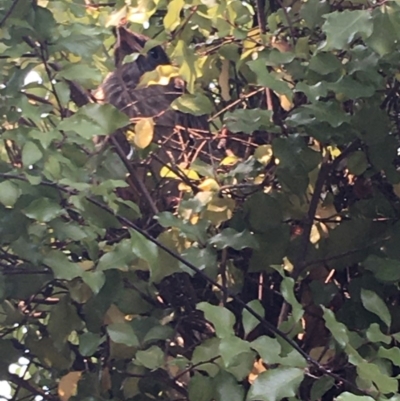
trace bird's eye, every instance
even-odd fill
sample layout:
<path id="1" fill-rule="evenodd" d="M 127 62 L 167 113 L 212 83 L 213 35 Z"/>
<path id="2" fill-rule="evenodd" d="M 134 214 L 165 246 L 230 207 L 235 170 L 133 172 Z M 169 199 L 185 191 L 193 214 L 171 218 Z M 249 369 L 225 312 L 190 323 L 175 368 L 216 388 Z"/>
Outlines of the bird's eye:
<path id="1" fill-rule="evenodd" d="M 150 49 L 148 53 L 153 59 L 158 60 L 160 57 L 160 55 L 158 51 L 157 52 L 157 48 L 154 48 Z"/>

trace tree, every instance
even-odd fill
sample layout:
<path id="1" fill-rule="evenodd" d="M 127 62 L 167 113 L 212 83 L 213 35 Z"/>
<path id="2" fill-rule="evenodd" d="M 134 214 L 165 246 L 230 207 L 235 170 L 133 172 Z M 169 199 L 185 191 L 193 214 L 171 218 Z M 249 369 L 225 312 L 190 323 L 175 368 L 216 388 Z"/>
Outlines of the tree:
<path id="1" fill-rule="evenodd" d="M 111 3 L 87 0 L 0 0 L 1 63 L 0 106 L 1 122 L 0 171 L 0 379 L 9 384 L 9 399 L 57 401 L 128 399 L 268 401 L 291 400 L 398 400 L 400 321 L 399 290 L 400 268 L 399 82 L 400 5 L 393 1 L 258 0 L 122 1 Z M 162 45 L 175 65 L 161 65 L 141 76 L 141 88 L 168 85 L 179 76 L 186 86 L 173 100 L 169 109 L 200 117 L 207 115 L 211 133 L 183 130 L 190 144 L 179 149 L 179 164 L 157 159 L 157 118 L 130 118 L 111 104 L 95 102 L 92 95 L 109 71 L 115 71 L 112 28 L 123 23 L 150 38 L 141 54 L 128 55 L 123 64 Z M 134 169 L 146 163 L 153 169 L 157 160 L 157 183 L 149 183 L 149 170 L 141 175 Z M 132 161 L 118 147 L 118 138 L 126 138 L 135 149 Z M 160 205 L 157 201 L 172 194 L 176 200 Z M 199 147 L 202 140 L 204 155 L 188 152 Z M 159 182 L 172 184 L 168 191 Z"/>

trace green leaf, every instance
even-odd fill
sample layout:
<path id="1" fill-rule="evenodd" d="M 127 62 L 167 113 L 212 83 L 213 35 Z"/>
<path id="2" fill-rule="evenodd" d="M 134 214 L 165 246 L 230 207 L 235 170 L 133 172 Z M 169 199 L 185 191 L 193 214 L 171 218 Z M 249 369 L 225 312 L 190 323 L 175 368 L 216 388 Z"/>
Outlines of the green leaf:
<path id="1" fill-rule="evenodd" d="M 291 305 L 292 309 L 291 313 L 294 320 L 294 322 L 298 322 L 302 318 L 304 311 L 302 306 L 297 300 L 294 293 L 294 289 L 295 283 L 293 279 L 285 276 L 281 283 L 281 292 L 284 299 Z"/>
<path id="2" fill-rule="evenodd" d="M 103 272 L 99 271 L 86 271 L 82 273 L 82 279 L 85 284 L 87 284 L 94 294 L 96 294 L 100 291 L 103 286 L 105 282 L 105 276 Z"/>
<path id="3" fill-rule="evenodd" d="M 313 384 L 311 388 L 310 397 L 310 401 L 316 401 L 322 398 L 323 395 L 334 386 L 335 382 L 335 379 L 329 376 L 322 376 L 322 377 L 316 380 Z"/>
<path id="4" fill-rule="evenodd" d="M 71 280 L 78 277 L 81 277 L 83 270 L 78 264 L 70 262 L 67 257 L 62 251 L 52 250 L 44 257 L 43 262 L 51 268 L 54 274 L 54 278 L 65 280 Z"/>
<path id="5" fill-rule="evenodd" d="M 214 377 L 218 373 L 220 369 L 219 364 L 219 349 L 220 339 L 216 338 L 212 338 L 205 341 L 201 344 L 195 348 L 192 358 L 192 363 L 198 365 L 198 370 L 202 371 L 207 372 L 209 376 Z"/>
<path id="6" fill-rule="evenodd" d="M 259 355 L 266 364 L 273 364 L 280 363 L 281 359 L 280 355 L 281 351 L 281 346 L 277 339 L 266 336 L 261 336 L 254 340 L 251 344 L 251 348 L 255 349 Z"/>
<path id="7" fill-rule="evenodd" d="M 265 61 L 261 58 L 257 59 L 258 60 L 251 61 L 247 63 L 251 70 L 256 74 L 257 78 L 257 84 L 261 86 L 269 88 L 274 91 L 280 94 L 287 96 L 291 101 L 293 94 L 288 84 L 272 73 L 268 72 Z"/>
<path id="8" fill-rule="evenodd" d="M 323 16 L 324 14 L 328 14 L 330 10 L 330 6 L 328 1 L 323 0 L 309 0 L 303 4 L 300 11 L 300 15 L 304 20 L 306 24 L 309 29 L 313 29 L 317 26 L 322 25 L 324 21 Z"/>
<path id="9" fill-rule="evenodd" d="M 102 271 L 110 269 L 116 269 L 127 270 L 131 264 L 136 258 L 133 252 L 132 246 L 132 242 L 127 239 L 121 241 L 115 246 L 113 250 L 106 253 L 101 257 L 97 266 L 98 270 Z"/>
<path id="10" fill-rule="evenodd" d="M 260 323 L 260 321 L 255 317 L 247 310 L 243 308 L 242 317 L 242 322 L 245 335 L 246 336 L 257 327 Z M 246 304 L 249 307 L 260 315 L 264 317 L 265 312 L 263 307 L 259 300 L 253 300 Z"/>
<path id="11" fill-rule="evenodd" d="M 7 206 L 12 207 L 21 195 L 21 191 L 18 185 L 17 184 L 10 181 L 5 181 L 0 183 L 0 203 L 1 203 L 5 206 Z"/>
<path id="12" fill-rule="evenodd" d="M 372 401 L 375 399 L 369 396 L 364 396 L 356 395 L 348 392 L 344 392 L 337 397 L 336 398 L 337 401 Z"/>
<path id="13" fill-rule="evenodd" d="M 361 289 L 361 298 L 364 308 L 373 313 L 379 317 L 389 328 L 391 324 L 391 315 L 387 306 L 384 302 L 375 292 L 365 289 Z"/>
<path id="14" fill-rule="evenodd" d="M 342 323 L 338 322 L 337 321 L 333 312 L 325 307 L 321 306 L 323 310 L 324 316 L 323 314 L 324 321 L 325 319 L 326 326 L 340 346 L 344 348 L 349 343 L 349 339 L 346 326 Z"/>
<path id="15" fill-rule="evenodd" d="M 165 358 L 164 353 L 159 347 L 155 346 L 151 346 L 151 347 L 145 350 L 139 350 L 136 354 L 136 358 L 138 362 L 144 366 L 149 369 L 156 369 L 164 365 L 164 360 Z"/>
<path id="16" fill-rule="evenodd" d="M 253 400 L 256 401 L 279 401 L 283 398 L 288 397 L 294 397 L 296 394 L 299 386 L 303 379 L 304 375 L 303 369 L 293 368 L 276 368 L 261 373 L 250 387 L 246 400 L 249 401 Z"/>
<path id="17" fill-rule="evenodd" d="M 372 323 L 374 324 L 371 324 L 366 333 L 366 336 L 369 341 L 374 342 L 382 342 L 386 344 L 390 344 L 392 342 L 392 338 L 389 336 L 382 333 L 378 324 L 376 323 Z"/>
<path id="18" fill-rule="evenodd" d="M 215 306 L 210 304 L 206 302 L 202 302 L 197 305 L 197 309 L 203 311 L 206 320 L 213 324 L 217 335 L 220 338 L 222 338 L 233 335 L 233 326 L 235 322 L 235 317 L 232 312 L 225 308 L 221 306 Z"/>
<path id="19" fill-rule="evenodd" d="M 67 80 L 71 80 L 79 83 L 86 87 L 94 87 L 95 83 L 99 83 L 101 79 L 101 73 L 96 69 L 91 67 L 86 64 L 71 64 L 73 65 L 68 65 L 56 74 L 58 78 L 63 78 Z"/>
<path id="20" fill-rule="evenodd" d="M 43 154 L 37 145 L 33 142 L 27 142 L 24 146 L 22 150 L 22 162 L 23 164 L 26 168 L 36 163 L 43 158 Z"/>
<path id="21" fill-rule="evenodd" d="M 191 378 L 188 384 L 188 393 L 190 401 L 211 401 L 213 397 L 214 391 L 214 384 L 213 380 L 209 377 L 199 373 L 195 372 Z"/>
<path id="22" fill-rule="evenodd" d="M 66 37 L 59 40 L 57 44 L 65 49 L 70 52 L 79 56 L 85 57 L 89 57 L 95 53 L 99 46 L 101 46 L 101 42 L 96 34 L 98 32 L 92 32 L 92 35 L 88 35 L 76 33 L 71 33 Z"/>
<path id="23" fill-rule="evenodd" d="M 31 202 L 24 210 L 24 214 L 29 218 L 37 220 L 41 222 L 49 222 L 63 214 L 64 214 L 64 210 L 58 203 L 51 199 L 47 198 L 40 198 Z"/>
<path id="24" fill-rule="evenodd" d="M 224 249 L 230 247 L 236 250 L 241 250 L 245 248 L 251 248 L 253 249 L 258 248 L 258 244 L 254 236 L 250 232 L 246 230 L 239 232 L 231 228 L 226 228 L 216 235 L 209 240 L 209 244 L 214 246 L 218 249 Z"/>
<path id="25" fill-rule="evenodd" d="M 326 44 L 323 50 L 345 49 L 355 38 L 360 37 L 364 39 L 370 36 L 373 31 L 373 25 L 371 13 L 367 10 L 345 10 L 341 12 L 336 11 L 324 16 L 326 20 L 322 27 L 323 32 L 327 35 Z"/>
<path id="26" fill-rule="evenodd" d="M 116 343 L 124 344 L 131 347 L 135 347 L 139 345 L 138 339 L 131 325 L 126 322 L 121 323 L 114 323 L 107 326 L 107 332 L 111 340 Z"/>
<path id="27" fill-rule="evenodd" d="M 259 245 L 257 249 L 253 250 L 250 262 L 250 272 L 259 272 L 266 271 L 270 265 L 278 265 L 282 263 L 282 260 L 286 254 L 290 240 L 290 230 L 288 226 L 283 224 L 276 228 L 272 228 L 262 234 L 258 234 L 255 236 Z"/>
<path id="28" fill-rule="evenodd" d="M 357 364 L 357 372 L 363 380 L 373 382 L 377 386 L 378 390 L 384 394 L 397 392 L 398 388 L 398 382 L 396 378 L 389 376 L 381 372 L 380 368 L 374 363 L 364 362 Z"/>
<path id="29" fill-rule="evenodd" d="M 279 226 L 283 219 L 281 208 L 278 201 L 269 195 L 262 192 L 258 192 L 247 199 L 244 205 L 244 210 L 245 218 L 248 223 L 251 230 L 257 232 L 262 233 L 268 231 L 269 228 Z"/>
<path id="30" fill-rule="evenodd" d="M 387 7 L 381 8 L 374 10 L 373 15 L 373 29 L 372 33 L 366 40 L 366 44 L 370 47 L 382 57 L 395 51 L 397 43 L 398 37 L 397 29 L 396 25 L 392 24 L 391 20 L 390 15 L 395 15 L 395 10 L 391 6 Z"/>
<path id="31" fill-rule="evenodd" d="M 347 161 L 347 165 L 350 172 L 355 175 L 359 175 L 363 174 L 368 167 L 368 162 L 365 153 L 362 151 L 356 151 L 348 157 Z"/>
<path id="32" fill-rule="evenodd" d="M 91 138 L 96 135 L 109 135 L 118 129 L 122 128 L 130 124 L 129 118 L 125 114 L 118 110 L 113 106 L 109 104 L 99 105 L 101 104 L 89 104 L 80 108 L 78 112 L 72 116 L 65 119 L 58 125 L 58 129 L 66 131 L 70 130 L 74 130 L 79 134 L 87 138 Z"/>
<path id="33" fill-rule="evenodd" d="M 396 347 L 389 348 L 379 347 L 379 349 L 377 355 L 378 356 L 382 358 L 385 358 L 391 361 L 394 365 L 399 366 L 400 366 L 400 349 Z"/>
<path id="34" fill-rule="evenodd" d="M 104 341 L 104 337 L 101 336 L 101 335 L 89 332 L 86 332 L 79 336 L 79 351 L 82 356 L 90 357 L 91 356 L 95 353 L 99 345 Z"/>
<path id="35" fill-rule="evenodd" d="M 325 102 L 319 102 L 319 103 L 301 106 L 294 110 L 287 119 L 288 123 L 294 126 L 306 125 L 315 122 L 326 122 L 334 128 L 338 127 L 344 123 L 350 122 L 350 117 L 343 110 L 338 102 L 330 101 Z"/>
<path id="36" fill-rule="evenodd" d="M 367 270 L 371 271 L 378 280 L 389 283 L 394 283 L 400 281 L 400 261 L 395 259 L 391 259 L 379 257 L 375 255 L 369 255 L 367 259 L 362 263 Z"/>
<path id="37" fill-rule="evenodd" d="M 154 266 L 158 260 L 159 254 L 157 245 L 144 237 L 143 235 L 138 232 L 134 230 L 130 230 L 132 248 L 132 252 L 138 257 L 144 260 L 148 263 L 150 267 Z"/>
<path id="38" fill-rule="evenodd" d="M 215 401 L 223 401 L 227 400 L 236 401 L 244 401 L 245 391 L 242 385 L 239 384 L 233 376 L 226 372 L 222 371 L 214 378 L 214 397 Z"/>
<path id="39" fill-rule="evenodd" d="M 219 348 L 222 359 L 225 367 L 228 372 L 234 375 L 237 380 L 240 381 L 246 378 L 252 370 L 254 364 L 255 354 L 251 349 L 249 343 L 233 335 L 228 337 L 224 337 L 221 341 Z"/>
<path id="40" fill-rule="evenodd" d="M 234 133 L 241 132 L 245 133 L 250 134 L 257 130 L 266 129 L 272 127 L 272 112 L 268 110 L 258 109 L 238 109 L 233 111 L 227 112 L 224 117 L 224 121 L 226 124 L 228 129 Z"/>
<path id="41" fill-rule="evenodd" d="M 185 94 L 181 96 L 176 99 L 171 103 L 171 107 L 176 110 L 178 110 L 184 113 L 191 114 L 196 116 L 200 116 L 210 114 L 213 108 L 212 104 L 208 98 L 208 97 L 200 93 L 194 94 Z"/>
<path id="42" fill-rule="evenodd" d="M 66 343 L 68 337 L 72 331 L 80 331 L 84 326 L 84 324 L 77 312 L 76 307 L 71 304 L 69 297 L 65 296 L 60 299 L 60 300 L 56 306 L 52 309 L 47 327 L 56 347 L 61 349 Z"/>
<path id="43" fill-rule="evenodd" d="M 316 72 L 321 75 L 327 75 L 340 70 L 343 67 L 340 61 L 334 54 L 326 52 L 318 53 L 311 58 L 309 64 L 309 69 Z M 327 84 L 323 82 L 319 82 L 317 85 L 325 86 Z M 300 82 L 304 85 L 306 83 Z"/>

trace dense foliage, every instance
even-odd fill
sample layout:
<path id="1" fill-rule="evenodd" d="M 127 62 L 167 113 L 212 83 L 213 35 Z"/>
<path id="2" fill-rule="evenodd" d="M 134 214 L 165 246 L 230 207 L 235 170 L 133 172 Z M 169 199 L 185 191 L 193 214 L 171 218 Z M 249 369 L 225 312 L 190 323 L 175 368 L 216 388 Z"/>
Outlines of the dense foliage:
<path id="1" fill-rule="evenodd" d="M 162 400 L 221 401 L 338 400 L 342 401 L 399 400 L 400 348 L 400 223 L 399 124 L 400 6 L 397 1 L 357 0 L 136 0 L 105 2 L 94 0 L 0 0 L 0 106 L 1 126 L 0 159 L 0 379 L 10 384 L 6 398 L 14 400 Z M 115 67 L 113 27 L 123 23 L 151 38 L 143 52 L 161 44 L 174 63 L 145 74 L 140 86 L 165 85 L 178 75 L 185 81 L 186 94 L 175 99 L 170 108 L 197 116 L 207 115 L 211 133 L 204 133 L 208 157 L 198 154 L 185 165 L 164 163 L 158 176 L 179 188 L 171 201 L 159 203 L 171 194 L 144 182 L 131 166 L 154 162 L 157 152 L 152 118 L 131 120 L 114 106 L 97 103 L 91 94 Z M 135 149 L 132 161 L 118 148 L 114 133 L 124 134 Z"/>

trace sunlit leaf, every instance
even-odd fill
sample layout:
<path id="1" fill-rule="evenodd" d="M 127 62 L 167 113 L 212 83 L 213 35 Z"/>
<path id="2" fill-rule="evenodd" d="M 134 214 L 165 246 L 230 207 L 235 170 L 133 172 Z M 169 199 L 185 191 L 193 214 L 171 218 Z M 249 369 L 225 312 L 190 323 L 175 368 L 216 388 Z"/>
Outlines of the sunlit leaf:
<path id="1" fill-rule="evenodd" d="M 135 124 L 135 130 L 134 143 L 139 149 L 143 149 L 150 145 L 153 139 L 154 131 L 154 123 L 152 118 L 142 118 Z"/>
<path id="2" fill-rule="evenodd" d="M 326 20 L 321 29 L 326 33 L 327 37 L 325 48 L 325 50 L 337 49 L 341 49 L 345 48 L 357 37 L 367 38 L 372 34 L 373 28 L 371 13 L 367 10 L 347 10 L 340 12 L 336 11 L 324 16 L 325 20 Z"/>

